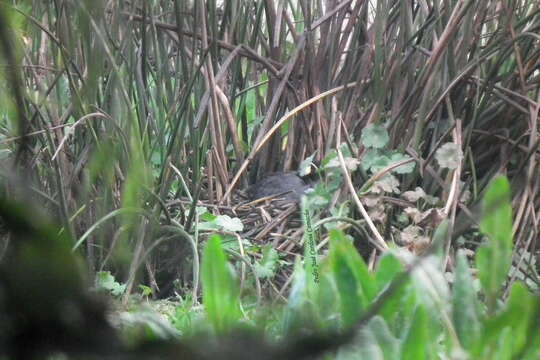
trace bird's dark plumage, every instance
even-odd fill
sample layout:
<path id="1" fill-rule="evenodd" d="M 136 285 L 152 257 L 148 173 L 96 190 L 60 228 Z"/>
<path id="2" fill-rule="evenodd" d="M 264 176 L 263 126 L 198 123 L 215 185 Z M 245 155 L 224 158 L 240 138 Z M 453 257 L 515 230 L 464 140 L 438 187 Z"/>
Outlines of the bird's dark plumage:
<path id="1" fill-rule="evenodd" d="M 282 198 L 288 201 L 299 202 L 304 193 L 310 186 L 299 176 L 293 172 L 281 172 L 277 173 L 274 173 L 264 177 L 254 184 L 249 187 L 248 192 L 249 197 L 254 200 L 269 196 L 280 195 L 279 198 Z"/>

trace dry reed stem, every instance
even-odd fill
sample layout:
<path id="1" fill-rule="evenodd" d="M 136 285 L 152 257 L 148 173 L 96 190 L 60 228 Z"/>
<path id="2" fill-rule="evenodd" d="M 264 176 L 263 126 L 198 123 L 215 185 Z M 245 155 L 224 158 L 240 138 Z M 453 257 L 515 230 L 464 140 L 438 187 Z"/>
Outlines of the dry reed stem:
<path id="1" fill-rule="evenodd" d="M 301 111 L 305 109 L 309 106 L 327 97 L 335 94 L 352 87 L 356 86 L 357 82 L 351 82 L 351 83 L 328 90 L 308 100 L 294 108 L 277 121 L 274 125 L 262 138 L 256 147 L 252 151 L 246 160 L 242 164 L 228 187 L 222 199 L 226 199 L 234 188 L 240 177 L 252 160 L 253 158 L 266 143 L 276 131 L 278 129 L 288 120 Z"/>

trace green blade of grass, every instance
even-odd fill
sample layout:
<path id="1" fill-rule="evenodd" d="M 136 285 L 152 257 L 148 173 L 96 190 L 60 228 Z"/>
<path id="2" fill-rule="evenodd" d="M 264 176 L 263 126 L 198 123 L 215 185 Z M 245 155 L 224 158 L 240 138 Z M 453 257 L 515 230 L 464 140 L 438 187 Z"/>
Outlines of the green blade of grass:
<path id="1" fill-rule="evenodd" d="M 216 333 L 224 333 L 232 329 L 240 317 L 240 306 L 239 293 L 234 275 L 227 262 L 226 256 L 223 250 L 220 237 L 216 235 L 212 235 L 209 239 L 203 254 L 202 267 L 203 301 L 206 314 Z"/>
<path id="2" fill-rule="evenodd" d="M 511 264 L 512 242 L 512 210 L 510 200 L 510 186 L 506 177 L 499 177 L 491 182 L 484 197 L 482 204 L 483 213 L 480 225 L 480 230 L 490 239 L 478 251 L 476 257 L 476 263 L 479 271 L 478 276 L 484 292 L 489 311 L 494 311 L 497 299 L 503 284 L 506 279 Z"/>

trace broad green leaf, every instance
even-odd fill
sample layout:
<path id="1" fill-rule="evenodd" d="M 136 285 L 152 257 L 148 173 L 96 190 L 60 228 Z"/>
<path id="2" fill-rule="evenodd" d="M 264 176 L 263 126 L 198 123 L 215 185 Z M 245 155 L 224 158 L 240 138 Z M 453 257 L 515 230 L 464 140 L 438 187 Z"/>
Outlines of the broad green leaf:
<path id="1" fill-rule="evenodd" d="M 379 262 L 375 278 L 378 289 L 381 291 L 387 286 L 389 285 L 391 281 L 395 279 L 396 276 L 404 270 L 404 269 L 400 261 L 396 257 L 395 255 L 390 252 L 386 252 L 388 253 L 383 254 Z"/>
<path id="2" fill-rule="evenodd" d="M 367 327 L 363 327 L 359 333 L 359 341 L 351 346 L 342 347 L 336 356 L 336 360 L 385 360 L 384 353 L 377 341 L 372 331 Z"/>
<path id="3" fill-rule="evenodd" d="M 415 166 L 415 161 L 399 166 L 392 171 L 398 174 L 406 174 L 410 173 L 414 170 Z M 390 156 L 390 164 L 394 164 L 405 160 L 411 159 L 411 157 L 410 156 L 399 153 L 395 153 Z"/>
<path id="4" fill-rule="evenodd" d="M 427 342 L 429 341 L 428 336 L 428 328 L 427 313 L 423 306 L 418 306 L 416 310 L 413 318 L 403 343 L 402 344 L 402 355 L 401 359 L 406 360 L 420 360 L 428 358 L 427 350 L 428 352 Z"/>
<path id="5" fill-rule="evenodd" d="M 343 249 L 335 249 L 332 263 L 333 265 L 333 271 L 339 294 L 341 307 L 340 308 L 341 316 L 344 326 L 347 327 L 353 325 L 361 313 L 362 309 L 367 306 L 366 302 L 362 298 L 359 293 L 359 286 L 352 270 L 348 265 L 343 253 Z"/>
<path id="6" fill-rule="evenodd" d="M 370 148 L 372 149 L 367 149 L 367 150 L 361 160 L 361 165 L 362 167 L 365 171 L 370 170 L 372 166 L 374 166 L 382 155 L 380 150 Z"/>
<path id="7" fill-rule="evenodd" d="M 208 319 L 217 333 L 223 333 L 229 331 L 236 323 L 240 316 L 240 310 L 239 293 L 233 272 L 227 262 L 225 253 L 222 248 L 220 237 L 218 235 L 214 235 L 209 238 L 203 253 L 202 268 L 203 300 L 204 308 Z"/>
<path id="8" fill-rule="evenodd" d="M 516 358 L 522 359 L 521 355 L 528 353 L 531 354 L 538 352 L 538 348 L 533 348 L 540 343 L 539 337 L 540 325 L 538 322 L 538 317 L 540 313 L 540 298 L 530 293 L 523 284 L 518 282 L 512 286 L 507 303 L 500 313 L 486 319 L 482 335 L 481 341 L 477 342 L 473 355 L 501 353 L 507 354 L 507 357 L 498 357 L 507 359 Z"/>
<path id="9" fill-rule="evenodd" d="M 196 206 L 196 213 L 198 216 L 202 216 L 204 214 L 210 214 L 207 209 L 206 207 L 202 206 Z"/>
<path id="10" fill-rule="evenodd" d="M 399 181 L 393 174 L 387 174 L 380 179 L 374 182 L 374 183 L 370 189 L 370 192 L 376 194 L 389 193 L 393 193 L 400 194 L 399 185 Z"/>
<path id="11" fill-rule="evenodd" d="M 534 336 L 531 325 L 538 327 L 536 324 L 538 320 L 538 304 L 539 298 L 533 295 L 528 291 L 523 283 L 519 282 L 513 284 L 508 298 L 506 314 L 503 314 L 503 318 L 512 329 L 513 354 L 518 354 L 526 344 L 529 336 Z"/>
<path id="12" fill-rule="evenodd" d="M 198 229 L 201 230 L 213 230 L 211 229 L 224 230 L 230 232 L 239 232 L 243 231 L 243 225 L 242 221 L 238 218 L 232 218 L 227 215 L 218 215 L 218 216 L 208 213 L 206 213 L 201 216 L 201 220 L 205 220 L 198 224 Z"/>
<path id="13" fill-rule="evenodd" d="M 412 202 L 416 202 L 420 199 L 423 199 L 426 195 L 426 194 L 422 188 L 418 187 L 416 187 L 414 191 L 407 191 L 402 194 L 401 197 L 408 201 Z"/>
<path id="14" fill-rule="evenodd" d="M 444 254 L 444 245 L 447 238 L 449 229 L 449 225 L 448 220 L 443 220 L 436 229 L 432 237 L 432 244 L 433 254 L 441 259 L 443 258 Z"/>
<path id="15" fill-rule="evenodd" d="M 387 144 L 389 140 L 389 136 L 387 130 L 383 125 L 375 124 L 369 124 L 363 131 L 361 137 L 361 141 L 364 146 L 368 148 L 383 148 Z"/>
<path id="16" fill-rule="evenodd" d="M 274 275 L 276 270 L 277 264 L 278 258 L 279 260 L 278 254 L 274 247 L 270 245 L 266 245 L 263 250 L 263 256 L 261 260 L 256 262 L 254 266 L 256 276 L 260 278 L 272 278 Z"/>
<path id="17" fill-rule="evenodd" d="M 371 331 L 375 339 L 378 344 L 384 355 L 384 359 L 400 359 L 400 343 L 398 339 L 393 335 L 387 323 L 381 316 L 376 316 L 369 322 L 368 327 L 369 331 Z"/>
<path id="18" fill-rule="evenodd" d="M 202 221 L 209 222 L 214 222 L 217 218 L 218 216 L 206 211 L 199 213 L 199 209 L 202 207 L 197 207 L 196 209 L 196 213 L 200 216 L 200 220 Z"/>
<path id="19" fill-rule="evenodd" d="M 327 154 L 321 163 L 321 169 L 325 170 L 328 173 L 332 172 L 332 170 L 340 169 L 341 165 L 337 159 L 337 151 L 334 149 Z M 347 143 L 343 143 L 340 145 L 340 149 L 344 158 L 354 158 L 355 152 L 352 152 Z"/>
<path id="20" fill-rule="evenodd" d="M 141 295 L 144 297 L 148 297 L 148 296 L 152 295 L 153 292 L 151 287 L 145 285 L 139 284 L 138 286 L 141 291 Z"/>
<path id="21" fill-rule="evenodd" d="M 371 331 L 366 327 L 365 327 L 359 331 L 358 341 L 349 346 L 341 347 L 337 353 L 335 360 L 385 360 L 384 354 Z M 328 360 L 332 359 L 331 356 Z"/>
<path id="22" fill-rule="evenodd" d="M 452 169 L 456 169 L 462 161 L 463 157 L 463 153 L 461 149 L 457 144 L 453 143 L 446 143 L 440 147 L 435 153 L 435 157 L 438 162 L 440 167 L 445 168 Z"/>
<path id="23" fill-rule="evenodd" d="M 394 292 L 394 294 L 386 300 L 379 313 L 387 321 L 392 323 L 394 331 L 403 329 L 407 327 L 414 312 L 416 300 L 414 294 L 411 290 L 409 281 Z M 404 269 L 401 263 L 392 252 L 388 252 L 381 257 L 375 277 L 376 284 L 379 294 L 387 288 L 390 284 Z"/>
<path id="24" fill-rule="evenodd" d="M 412 280 L 411 284 L 416 290 L 418 300 L 426 306 L 426 310 L 431 314 L 438 314 L 441 306 L 445 306 L 450 299 L 450 290 L 439 258 L 433 255 L 429 255 L 424 257 L 420 263 L 413 269 L 411 279 Z"/>
<path id="25" fill-rule="evenodd" d="M 216 224 L 222 228 L 224 230 L 232 232 L 239 232 L 243 231 L 243 226 L 242 221 L 238 218 L 231 218 L 230 216 L 226 215 L 219 215 L 216 220 Z"/>
<path id="26" fill-rule="evenodd" d="M 324 171 L 331 170 L 332 168 L 328 166 L 328 162 L 329 164 L 333 159 L 337 158 L 337 151 L 335 150 L 333 150 L 329 152 L 322 161 L 321 164 L 321 169 L 326 170 Z"/>
<path id="27" fill-rule="evenodd" d="M 335 230 L 330 231 L 330 236 L 331 242 L 333 238 L 338 240 L 340 251 L 354 275 L 360 286 L 361 296 L 368 305 L 375 297 L 377 293 L 377 289 L 376 284 L 364 261 L 354 246 L 352 242 L 345 237 L 341 231 Z"/>
<path id="28" fill-rule="evenodd" d="M 312 166 L 315 153 L 313 153 L 313 154 L 302 161 L 299 167 L 298 174 L 302 177 L 309 175 L 311 175 L 313 171 L 313 167 Z"/>
<path id="29" fill-rule="evenodd" d="M 360 162 L 357 158 L 351 157 L 344 157 L 344 161 L 345 167 L 351 172 L 355 172 Z M 337 157 L 332 159 L 328 162 L 327 167 L 332 168 L 340 168 L 341 164 L 338 158 Z"/>
<path id="30" fill-rule="evenodd" d="M 376 157 L 367 162 L 366 163 L 370 164 L 369 169 L 372 173 L 376 173 L 388 167 L 391 163 L 391 159 L 386 155 L 382 153 Z"/>
<path id="31" fill-rule="evenodd" d="M 479 307 L 477 300 L 477 295 L 473 283 L 473 279 L 464 254 L 458 251 L 457 259 L 457 263 L 454 275 L 452 298 L 452 315 L 453 325 L 456 331 L 460 343 L 465 349 L 469 349 L 471 345 L 478 337 L 481 330 L 477 311 Z"/>
<path id="32" fill-rule="evenodd" d="M 320 325 L 321 329 L 331 329 L 338 330 L 339 324 L 336 314 L 339 313 L 339 297 L 338 292 L 332 272 L 330 270 L 330 261 L 326 261 L 321 264 L 321 273 L 320 282 L 315 300 L 316 308 L 322 323 Z"/>
<path id="33" fill-rule="evenodd" d="M 483 212 L 480 226 L 480 230 L 488 237 L 488 241 L 478 250 L 476 257 L 476 263 L 479 271 L 478 276 L 484 292 L 486 296 L 486 300 L 489 310 L 493 311 L 502 285 L 506 279 L 511 264 L 512 242 L 512 210 L 510 200 L 510 187 L 508 181 L 505 177 L 498 177 L 492 181 L 487 190 L 482 203 L 482 208 Z"/>
<path id="34" fill-rule="evenodd" d="M 127 285 L 118 283 L 113 276 L 109 271 L 101 271 L 96 273 L 95 282 L 95 288 L 98 290 L 104 290 L 108 292 L 112 295 L 118 297 L 124 294 Z"/>
<path id="35" fill-rule="evenodd" d="M 307 281 L 306 271 L 299 257 L 297 257 L 293 274 L 293 279 L 291 289 L 281 322 L 282 324 L 282 332 L 285 334 L 297 334 L 301 328 L 307 324 L 307 320 L 313 320 L 311 313 L 311 307 L 307 306 L 308 302 L 307 289 L 306 285 Z"/>
<path id="36" fill-rule="evenodd" d="M 152 340 L 171 340 L 178 339 L 181 335 L 180 331 L 173 327 L 170 322 L 158 313 L 148 308 L 135 311 L 125 311 L 118 314 L 117 319 L 122 327 L 125 334 L 132 341 L 135 339 L 141 342 Z"/>
<path id="37" fill-rule="evenodd" d="M 495 346 L 488 348 L 490 351 L 486 353 L 485 358 L 489 358 L 491 360 L 508 360 L 512 359 L 513 336 L 513 332 L 511 328 L 505 327 L 498 335 L 497 343 L 493 344 Z"/>
<path id="38" fill-rule="evenodd" d="M 298 308 L 304 303 L 305 299 L 305 286 L 306 280 L 305 271 L 298 259 L 295 264 L 295 267 L 293 275 L 293 281 L 291 289 L 289 296 L 287 306 L 293 308 Z"/>
<path id="39" fill-rule="evenodd" d="M 369 304 L 375 296 L 376 292 L 376 285 L 364 262 L 350 241 L 347 240 L 340 231 L 334 230 L 330 230 L 330 250 L 331 266 L 339 293 L 341 308 L 341 313 L 344 325 L 348 326 L 354 323 L 360 314 Z"/>

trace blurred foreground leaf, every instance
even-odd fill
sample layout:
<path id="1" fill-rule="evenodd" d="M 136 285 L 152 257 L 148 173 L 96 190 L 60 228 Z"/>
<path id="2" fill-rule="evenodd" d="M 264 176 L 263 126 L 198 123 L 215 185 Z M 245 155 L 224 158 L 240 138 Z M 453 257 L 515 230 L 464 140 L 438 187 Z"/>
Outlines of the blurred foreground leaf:
<path id="1" fill-rule="evenodd" d="M 488 310 L 493 311 L 502 286 L 507 276 L 511 264 L 512 242 L 512 210 L 510 200 L 510 186 L 506 177 L 500 177 L 493 180 L 487 190 L 482 202 L 482 219 L 480 225 L 481 231 L 488 237 L 488 241 L 478 250 L 476 257 L 476 261 L 479 273 L 478 274 L 479 279 L 486 296 L 486 302 L 488 306 Z"/>
<path id="2" fill-rule="evenodd" d="M 239 292 L 234 274 L 227 262 L 225 254 L 222 248 L 220 237 L 218 235 L 214 235 L 209 238 L 204 251 L 202 265 L 203 297 L 204 307 L 208 318 L 217 333 L 224 333 L 232 329 L 240 317 L 240 311 Z"/>

